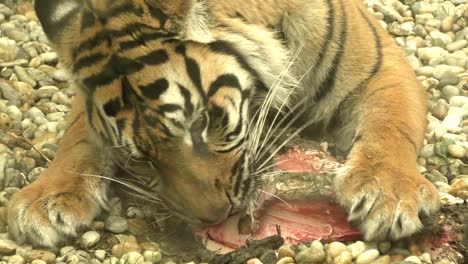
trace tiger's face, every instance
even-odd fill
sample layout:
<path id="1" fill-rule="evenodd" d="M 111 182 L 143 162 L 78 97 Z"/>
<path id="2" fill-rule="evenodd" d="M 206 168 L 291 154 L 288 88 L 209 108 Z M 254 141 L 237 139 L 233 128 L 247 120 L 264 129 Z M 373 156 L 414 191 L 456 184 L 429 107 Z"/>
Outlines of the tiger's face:
<path id="1" fill-rule="evenodd" d="M 115 83 L 113 90 L 122 91 L 123 94 L 103 103 L 105 118 L 118 133 L 111 136 L 114 140 L 113 145 L 124 145 L 119 154 L 123 160 L 130 156 L 138 160 L 148 160 L 152 165 L 138 169 L 137 173 L 144 175 L 149 187 L 155 191 L 173 213 L 190 222 L 213 224 L 223 220 L 232 208 L 241 206 L 249 195 L 255 185 L 249 176 L 249 164 L 246 153 L 252 97 L 256 85 L 253 76 L 239 64 L 238 59 L 234 54 L 227 54 L 222 50 L 230 48 L 227 43 L 202 44 L 182 41 L 171 41 L 164 43 L 154 43 L 138 55 L 135 61 L 146 61 L 145 66 L 133 74 L 122 77 L 121 81 Z M 122 161 L 123 166 L 128 164 Z"/>

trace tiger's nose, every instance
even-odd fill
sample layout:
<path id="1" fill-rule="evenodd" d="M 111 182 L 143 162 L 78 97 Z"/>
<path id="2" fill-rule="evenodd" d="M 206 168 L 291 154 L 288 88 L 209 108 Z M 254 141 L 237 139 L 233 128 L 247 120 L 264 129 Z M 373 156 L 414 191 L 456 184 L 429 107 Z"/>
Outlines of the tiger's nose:
<path id="1" fill-rule="evenodd" d="M 232 205 L 228 204 L 220 208 L 213 209 L 206 215 L 199 219 L 205 224 L 208 225 L 215 225 L 220 223 L 224 221 L 229 215 L 232 209 Z"/>

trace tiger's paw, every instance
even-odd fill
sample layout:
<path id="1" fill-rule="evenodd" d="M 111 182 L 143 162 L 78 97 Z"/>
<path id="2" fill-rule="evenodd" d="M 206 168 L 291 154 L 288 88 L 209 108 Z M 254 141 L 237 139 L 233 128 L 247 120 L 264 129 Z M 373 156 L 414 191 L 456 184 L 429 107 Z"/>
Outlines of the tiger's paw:
<path id="1" fill-rule="evenodd" d="M 69 182 L 60 184 L 48 183 L 44 182 L 35 182 L 16 193 L 9 202 L 8 209 L 8 222 L 10 233 L 14 239 L 21 243 L 25 242 L 34 246 L 54 248 L 68 239 L 75 237 L 80 230 L 90 225 L 95 217 L 100 213 L 101 206 L 94 195 L 90 192 L 93 188 L 87 187 L 86 181 L 81 181 L 76 184 Z"/>
<path id="2" fill-rule="evenodd" d="M 397 240 L 411 235 L 421 230 L 422 226 L 420 214 L 430 215 L 439 209 L 439 197 L 438 192 L 434 186 L 414 169 L 404 169 L 403 165 L 393 167 L 379 164 L 373 165 L 346 167 L 337 176 L 335 186 L 338 202 L 349 212 L 348 221 L 360 228 L 366 240 L 379 240 L 388 239 Z"/>

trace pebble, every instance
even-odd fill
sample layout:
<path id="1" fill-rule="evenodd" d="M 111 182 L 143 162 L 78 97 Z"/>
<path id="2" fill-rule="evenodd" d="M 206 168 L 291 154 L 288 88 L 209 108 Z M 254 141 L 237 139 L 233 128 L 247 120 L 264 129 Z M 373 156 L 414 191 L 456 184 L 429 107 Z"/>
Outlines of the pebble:
<path id="1" fill-rule="evenodd" d="M 23 257 L 19 255 L 13 255 L 8 258 L 8 264 L 23 264 L 25 261 Z"/>
<path id="2" fill-rule="evenodd" d="M 462 177 L 464 178 L 459 178 L 454 180 L 451 185 L 450 195 L 451 194 L 455 196 L 464 199 L 468 199 L 468 177 Z"/>
<path id="3" fill-rule="evenodd" d="M 294 258 L 290 257 L 286 257 L 279 259 L 279 261 L 275 264 L 293 264 L 295 263 Z"/>
<path id="4" fill-rule="evenodd" d="M 26 261 L 27 262 L 31 262 L 34 260 L 39 260 L 43 261 L 47 263 L 53 263 L 56 257 L 56 255 L 50 251 L 40 250 L 32 249 L 34 250 L 31 250 L 24 252 L 22 256 L 23 256 Z"/>
<path id="5" fill-rule="evenodd" d="M 112 215 L 105 219 L 105 229 L 111 232 L 116 233 L 122 233 L 128 230 L 128 224 L 126 219 L 120 216 Z"/>
<path id="6" fill-rule="evenodd" d="M 364 252 L 360 255 L 358 257 L 356 260 L 356 264 L 367 264 L 371 263 L 378 258 L 379 254 L 379 251 L 375 249 L 371 249 Z"/>
<path id="7" fill-rule="evenodd" d="M 143 254 L 144 260 L 153 263 L 159 263 L 161 261 L 162 257 L 162 255 L 160 251 L 144 251 Z"/>
<path id="8" fill-rule="evenodd" d="M 121 261 L 123 261 L 123 263 L 140 264 L 142 264 L 145 260 L 143 256 L 139 253 L 135 252 L 130 252 L 125 254 L 121 257 Z"/>
<path id="9" fill-rule="evenodd" d="M 6 240 L 0 239 L 0 254 L 4 254 L 4 255 L 12 253 L 17 249 L 17 246 L 15 242 L 10 240 Z"/>
<path id="10" fill-rule="evenodd" d="M 88 231 L 82 235 L 81 241 L 83 245 L 87 248 L 94 246 L 99 240 L 100 239 L 100 235 L 98 232 L 94 231 Z"/>
<path id="11" fill-rule="evenodd" d="M 410 257 L 405 258 L 404 262 L 405 261 L 413 263 L 421 264 L 422 263 L 420 259 L 418 257 L 414 256 L 410 256 Z"/>
<path id="12" fill-rule="evenodd" d="M 278 258 L 281 259 L 288 257 L 294 258 L 295 256 L 295 252 L 290 245 L 282 245 L 278 250 Z"/>
<path id="13" fill-rule="evenodd" d="M 461 146 L 457 145 L 450 145 L 449 144 L 448 149 L 449 154 L 455 158 L 464 158 L 465 156 L 465 148 Z"/>
<path id="14" fill-rule="evenodd" d="M 43 260 L 37 259 L 35 260 L 34 260 L 30 263 L 33 264 L 45 264 L 49 263 Z"/>
<path id="15" fill-rule="evenodd" d="M 334 263 L 337 264 L 351 264 L 353 259 L 353 258 L 350 252 L 348 251 L 344 251 L 340 253 L 339 256 L 335 257 L 333 260 Z"/>
<path id="16" fill-rule="evenodd" d="M 325 252 L 323 248 L 323 245 L 318 241 L 313 241 L 310 247 L 300 251 L 295 257 L 297 264 L 319 263 L 323 262 L 325 259 Z"/>
<path id="17" fill-rule="evenodd" d="M 390 264 L 392 262 L 390 256 L 386 255 L 384 256 L 382 256 L 378 258 L 374 261 L 373 260 L 372 264 Z"/>
<path id="18" fill-rule="evenodd" d="M 333 242 L 328 245 L 328 250 L 327 250 L 331 257 L 334 258 L 340 255 L 343 251 L 347 251 L 347 249 L 346 245 L 340 242 Z"/>
<path id="19" fill-rule="evenodd" d="M 104 261 L 104 260 L 106 257 L 106 251 L 104 250 L 96 250 L 94 253 L 94 257 L 98 259 L 100 261 Z"/>
<path id="20" fill-rule="evenodd" d="M 117 257 L 122 255 L 126 253 L 135 252 L 141 253 L 142 252 L 142 248 L 141 247 L 134 236 L 124 236 L 126 237 L 122 238 L 119 244 L 113 246 L 111 251 L 112 255 Z"/>

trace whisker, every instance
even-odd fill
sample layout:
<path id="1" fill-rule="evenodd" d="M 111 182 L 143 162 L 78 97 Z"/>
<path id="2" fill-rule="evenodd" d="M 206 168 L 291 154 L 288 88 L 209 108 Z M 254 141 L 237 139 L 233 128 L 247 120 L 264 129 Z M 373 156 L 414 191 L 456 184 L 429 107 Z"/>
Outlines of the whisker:
<path id="1" fill-rule="evenodd" d="M 108 180 L 114 182 L 118 183 L 132 190 L 136 191 L 139 195 L 134 195 L 136 196 L 143 199 L 147 200 L 147 201 L 160 203 L 162 200 L 156 197 L 155 197 L 153 193 L 150 193 L 142 189 L 132 185 L 120 180 L 113 178 L 101 175 L 80 173 L 71 171 L 67 171 L 67 172 L 80 175 L 80 176 L 95 177 Z M 138 196 L 140 195 L 144 195 L 142 196 Z"/>
<path id="2" fill-rule="evenodd" d="M 285 201 L 285 200 L 278 196 L 272 193 L 267 192 L 261 189 L 257 190 L 265 194 L 277 199 L 286 205 L 291 208 L 293 208 L 293 206 Z"/>
<path id="3" fill-rule="evenodd" d="M 288 138 L 276 148 L 276 150 L 272 152 L 272 153 L 260 167 L 263 166 L 277 154 L 286 144 L 300 133 L 306 128 L 315 122 L 315 120 L 309 120 L 309 121 L 292 133 L 292 135 Z"/>

